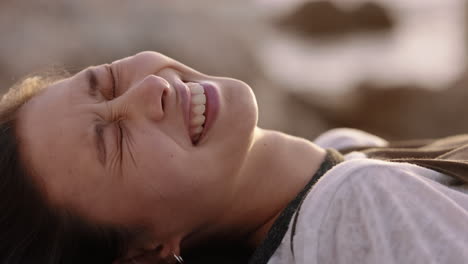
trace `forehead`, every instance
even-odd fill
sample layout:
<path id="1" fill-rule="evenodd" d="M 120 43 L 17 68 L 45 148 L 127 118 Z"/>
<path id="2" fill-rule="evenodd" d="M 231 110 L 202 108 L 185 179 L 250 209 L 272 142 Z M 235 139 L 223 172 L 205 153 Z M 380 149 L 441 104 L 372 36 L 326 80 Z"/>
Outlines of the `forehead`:
<path id="1" fill-rule="evenodd" d="M 95 154 L 92 150 L 92 145 L 90 116 L 86 115 L 84 104 L 80 109 L 75 102 L 79 95 L 76 91 L 82 84 L 74 78 L 70 78 L 50 86 L 23 106 L 19 114 L 18 132 L 20 137 L 23 156 L 34 171 L 37 178 L 45 187 L 51 199 L 55 200 L 66 199 L 66 195 L 75 195 L 82 183 L 79 175 L 92 173 L 92 166 Z"/>

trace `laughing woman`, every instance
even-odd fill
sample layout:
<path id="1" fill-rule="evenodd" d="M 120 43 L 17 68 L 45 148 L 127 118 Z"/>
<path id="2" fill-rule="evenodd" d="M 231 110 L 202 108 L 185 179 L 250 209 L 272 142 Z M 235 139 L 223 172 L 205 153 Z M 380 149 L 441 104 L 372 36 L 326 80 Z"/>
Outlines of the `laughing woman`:
<path id="1" fill-rule="evenodd" d="M 460 150 L 468 140 L 458 137 L 394 150 L 385 140 L 358 130 L 338 129 L 324 133 L 314 142 L 257 127 L 257 106 L 251 88 L 241 81 L 205 75 L 158 53 L 145 52 L 108 64 L 90 67 L 73 76 L 61 78 L 37 77 L 28 78 L 11 89 L 1 102 L 0 123 L 0 263 L 183 263 L 182 257 L 211 241 L 233 243 L 249 248 L 249 263 L 462 263 L 468 259 L 468 198 L 466 169 L 462 161 L 447 165 L 454 150 Z M 219 254 L 208 249 L 206 256 Z M 227 263 L 229 256 L 215 263 Z M 352 151 L 364 146 L 375 148 Z"/>

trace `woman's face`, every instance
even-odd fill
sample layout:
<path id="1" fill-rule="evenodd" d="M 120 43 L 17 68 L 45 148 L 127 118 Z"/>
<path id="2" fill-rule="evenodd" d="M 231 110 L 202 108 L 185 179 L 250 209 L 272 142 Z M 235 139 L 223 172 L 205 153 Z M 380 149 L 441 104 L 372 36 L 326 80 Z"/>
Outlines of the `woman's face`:
<path id="1" fill-rule="evenodd" d="M 216 217 L 223 208 L 227 207 L 235 190 L 236 178 L 245 160 L 251 144 L 257 119 L 256 102 L 249 86 L 237 80 L 207 76 L 158 53 L 144 52 L 106 65 L 90 67 L 69 78 L 52 85 L 25 105 L 20 112 L 19 133 L 25 160 L 30 164 L 36 179 L 41 184 L 49 198 L 55 204 L 72 208 L 90 219 L 104 223 L 131 225 L 145 224 L 154 227 L 152 235 L 165 240 L 180 228 L 207 217 Z"/>

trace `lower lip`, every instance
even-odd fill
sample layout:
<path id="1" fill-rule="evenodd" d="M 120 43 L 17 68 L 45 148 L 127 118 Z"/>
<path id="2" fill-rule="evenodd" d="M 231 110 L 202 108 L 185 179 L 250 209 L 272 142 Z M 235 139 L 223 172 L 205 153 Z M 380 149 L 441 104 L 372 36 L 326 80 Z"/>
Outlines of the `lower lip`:
<path id="1" fill-rule="evenodd" d="M 200 83 L 203 87 L 205 91 L 205 95 L 207 99 L 205 107 L 206 107 L 205 113 L 206 119 L 204 126 L 204 128 L 200 136 L 200 138 L 198 144 L 200 144 L 205 139 L 206 135 L 212 126 L 216 119 L 218 114 L 220 105 L 219 102 L 219 96 L 217 88 L 213 85 L 209 83 Z"/>

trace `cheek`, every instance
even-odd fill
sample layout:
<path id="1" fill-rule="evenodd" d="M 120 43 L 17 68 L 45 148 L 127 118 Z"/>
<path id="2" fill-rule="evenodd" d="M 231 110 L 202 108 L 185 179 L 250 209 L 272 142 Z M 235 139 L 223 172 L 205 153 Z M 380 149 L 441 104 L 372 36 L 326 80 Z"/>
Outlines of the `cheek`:
<path id="1" fill-rule="evenodd" d="M 174 154 L 172 159 L 164 163 L 160 163 L 161 167 L 156 176 L 153 183 L 159 189 L 161 196 L 171 203 L 177 206 L 188 207 L 191 205 L 202 206 L 207 197 L 210 197 L 215 190 L 225 190 L 228 184 L 228 180 L 224 164 L 211 155 L 205 157 L 201 152 L 195 153 L 181 153 L 180 155 Z"/>
<path id="2" fill-rule="evenodd" d="M 160 198 L 167 198 L 174 195 L 174 193 L 184 189 L 190 184 L 186 178 L 187 171 L 190 171 L 187 161 L 182 158 L 182 154 L 175 152 L 161 150 L 148 152 L 143 158 L 137 158 L 139 164 L 136 169 L 138 174 L 135 179 L 141 187 L 143 191 L 150 194 L 154 193 L 160 196 Z"/>

